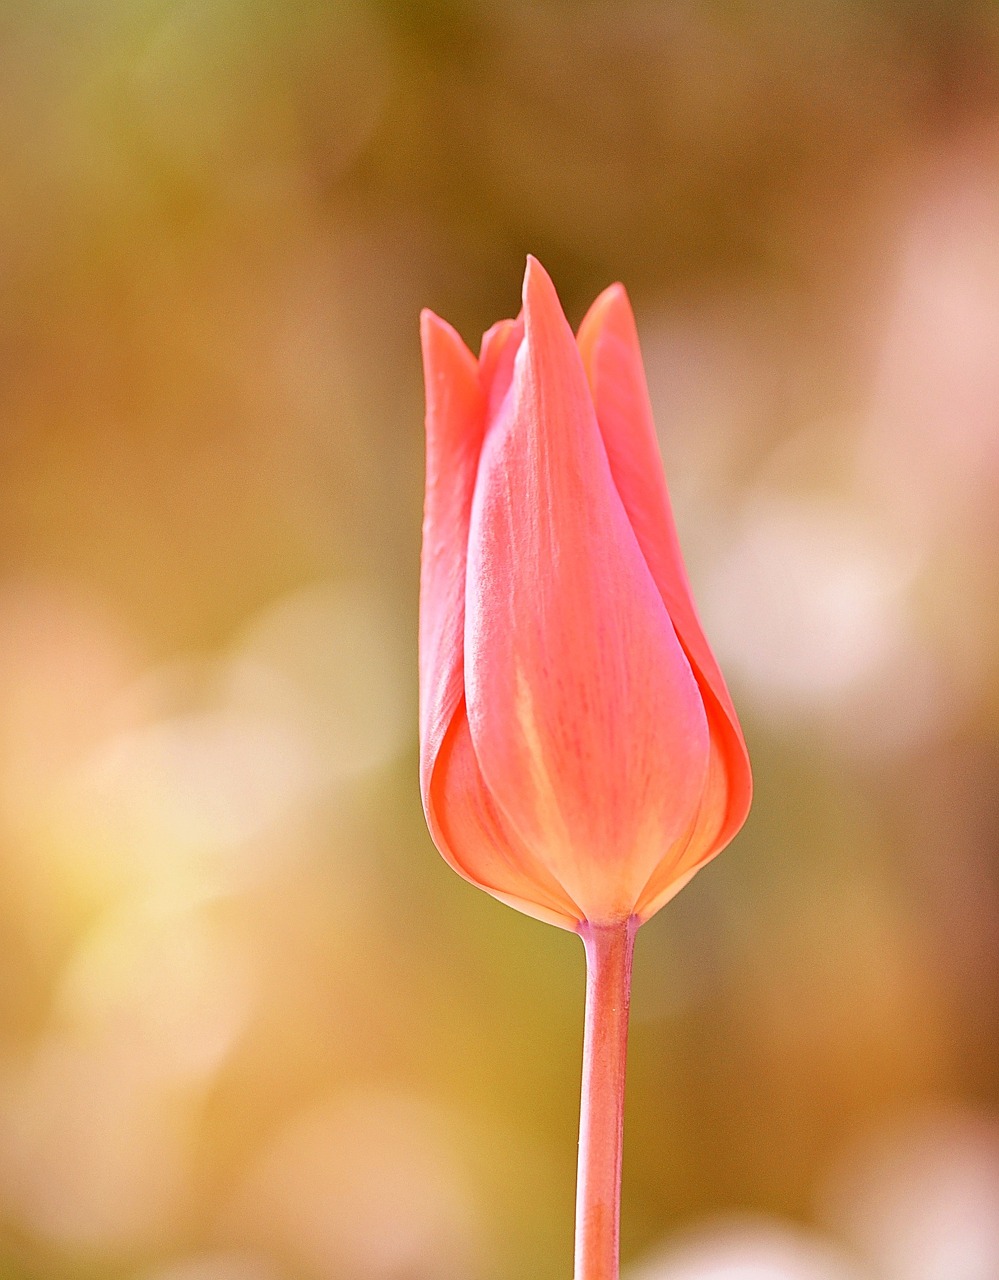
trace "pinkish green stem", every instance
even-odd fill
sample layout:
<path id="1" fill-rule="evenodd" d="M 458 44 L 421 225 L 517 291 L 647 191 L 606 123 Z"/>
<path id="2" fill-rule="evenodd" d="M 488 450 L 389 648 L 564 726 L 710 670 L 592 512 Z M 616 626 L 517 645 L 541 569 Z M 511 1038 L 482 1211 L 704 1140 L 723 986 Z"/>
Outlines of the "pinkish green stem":
<path id="1" fill-rule="evenodd" d="M 619 1280 L 619 1228 L 624 1095 L 632 961 L 638 918 L 632 917 L 614 925 L 595 925 L 585 921 L 579 928 L 586 952 L 587 976 L 576 1211 L 575 1267 L 574 1280 Z"/>

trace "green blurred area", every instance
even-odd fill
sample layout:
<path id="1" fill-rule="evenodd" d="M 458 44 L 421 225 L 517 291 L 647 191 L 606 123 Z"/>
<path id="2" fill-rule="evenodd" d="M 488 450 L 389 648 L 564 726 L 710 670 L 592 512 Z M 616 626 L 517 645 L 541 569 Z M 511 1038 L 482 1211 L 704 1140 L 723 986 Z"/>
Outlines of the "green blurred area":
<path id="1" fill-rule="evenodd" d="M 626 1140 L 623 1255 L 636 1266 L 693 1224 L 746 1210 L 834 1241 L 874 1280 L 978 1280 L 999 1274 L 997 1094 L 999 879 L 996 863 L 999 424 L 999 16 L 991 3 L 583 3 L 9 0 L 0 11 L 0 1277 L 16 1280 L 552 1280 L 569 1275 L 583 988 L 583 949 L 568 935 L 519 916 L 453 876 L 427 837 L 417 787 L 415 639 L 423 454 L 417 312 L 429 305 L 476 342 L 492 321 L 517 312 L 525 253 L 543 260 L 575 325 L 599 289 L 620 278 L 633 299 L 677 517 L 696 593 L 750 741 L 758 795 L 746 830 L 638 938 Z M 956 1238 L 977 1240 L 976 1272 L 944 1247 Z M 934 1230 L 940 1270 L 906 1271 L 904 1258 L 933 1256 Z"/>

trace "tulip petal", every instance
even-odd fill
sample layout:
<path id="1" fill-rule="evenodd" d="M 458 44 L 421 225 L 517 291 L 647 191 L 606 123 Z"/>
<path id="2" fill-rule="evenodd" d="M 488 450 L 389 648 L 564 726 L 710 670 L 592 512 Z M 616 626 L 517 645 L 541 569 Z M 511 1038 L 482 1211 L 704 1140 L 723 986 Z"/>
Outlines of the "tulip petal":
<path id="1" fill-rule="evenodd" d="M 426 390 L 427 473 L 422 545 L 419 636 L 421 788 L 426 805 L 434 764 L 449 725 L 464 695 L 463 660 L 466 553 L 472 496 L 485 425 L 485 399 L 480 385 L 477 361 L 454 330 L 430 311 L 424 311 L 420 319 Z"/>
<path id="2" fill-rule="evenodd" d="M 719 745 L 725 731 L 716 723 L 720 714 L 715 703 L 707 701 L 706 706 L 710 736 L 710 751 L 708 773 L 696 822 L 685 844 L 677 847 L 655 870 L 639 896 L 635 911 L 642 921 L 647 920 L 676 895 L 702 866 L 719 852 L 730 837 L 720 838 L 731 808 L 729 797 L 731 792 L 726 763 Z"/>
<path id="3" fill-rule="evenodd" d="M 687 866 L 691 859 L 698 866 L 721 850 L 743 824 L 750 805 L 752 789 L 750 765 L 741 729 L 722 675 L 701 627 L 684 565 L 662 465 L 633 314 L 624 287 L 617 283 L 604 291 L 592 305 L 579 330 L 578 341 L 611 471 L 634 532 L 693 670 L 704 699 L 712 739 L 711 785 L 706 789 L 701 816 L 680 867 L 658 869 L 655 882 Z"/>
<path id="4" fill-rule="evenodd" d="M 700 693 L 611 475 L 579 353 L 551 282 L 538 263 L 529 258 L 524 291 L 525 336 L 517 356 L 512 388 L 497 419 L 490 421 L 479 464 L 469 533 L 465 626 L 465 687 L 472 744 L 486 784 L 502 818 L 592 921 L 627 917 L 664 855 L 680 856 L 696 818 L 708 768 L 708 730 Z"/>
<path id="5" fill-rule="evenodd" d="M 487 406 L 487 421 L 495 420 L 511 384 L 516 354 L 523 337 L 524 323 L 522 315 L 515 320 L 503 320 L 494 325 L 484 334 L 480 350 L 479 371 Z"/>
<path id="6" fill-rule="evenodd" d="M 421 586 L 421 780 L 428 825 L 445 860 L 463 877 L 525 913 L 569 929 L 576 929 L 582 915 L 544 868 L 533 864 L 513 833 L 505 829 L 483 782 L 474 754 L 464 707 L 463 664 L 465 569 L 471 501 L 485 421 L 484 408 L 497 377 L 509 384 L 515 352 L 523 331 L 523 322 L 507 321 L 493 327 L 483 345 L 483 362 L 478 365 L 453 328 L 428 311 L 421 318 L 427 397 L 427 482 Z M 512 337 L 514 347 L 504 358 L 503 351 Z"/>
<path id="7" fill-rule="evenodd" d="M 475 755 L 463 701 L 455 713 L 438 755 L 426 809 L 428 822 L 437 846 L 448 863 L 467 880 L 501 900 L 538 919 L 575 931 L 583 915 L 546 868 L 538 862 L 504 821 L 487 789 Z"/>

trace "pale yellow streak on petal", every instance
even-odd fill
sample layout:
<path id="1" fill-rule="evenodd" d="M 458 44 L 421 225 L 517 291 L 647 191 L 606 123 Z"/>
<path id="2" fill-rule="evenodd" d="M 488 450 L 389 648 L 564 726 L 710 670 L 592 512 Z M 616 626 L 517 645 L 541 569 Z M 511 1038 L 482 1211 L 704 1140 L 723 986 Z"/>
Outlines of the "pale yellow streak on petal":
<path id="1" fill-rule="evenodd" d="M 514 715 L 520 729 L 524 748 L 528 757 L 536 811 L 547 841 L 567 851 L 570 845 L 570 834 L 559 803 L 558 796 L 546 758 L 540 735 L 532 691 L 523 670 L 518 666 L 515 672 L 516 686 L 514 704 Z"/>

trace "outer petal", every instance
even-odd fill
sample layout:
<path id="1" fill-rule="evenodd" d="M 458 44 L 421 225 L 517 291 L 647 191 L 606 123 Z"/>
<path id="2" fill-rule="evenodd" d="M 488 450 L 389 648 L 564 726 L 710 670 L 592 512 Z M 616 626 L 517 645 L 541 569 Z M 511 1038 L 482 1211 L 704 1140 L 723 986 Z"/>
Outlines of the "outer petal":
<path id="1" fill-rule="evenodd" d="M 646 919 L 669 898 L 672 881 L 719 852 L 743 824 L 751 802 L 752 784 L 748 755 L 739 723 L 722 675 L 701 628 L 682 557 L 658 447 L 635 324 L 626 293 L 620 284 L 609 287 L 594 303 L 580 327 L 578 341 L 614 481 L 646 561 L 660 591 L 702 693 L 711 733 L 711 770 L 699 820 L 681 862 L 663 864 L 650 884 L 639 908 Z"/>
<path id="2" fill-rule="evenodd" d="M 506 321 L 494 326 L 483 345 L 483 362 L 479 365 L 453 329 L 428 311 L 420 317 L 427 395 L 427 472 L 420 604 L 421 782 L 428 825 L 442 856 L 462 876 L 502 900 L 537 918 L 574 930 L 582 915 L 542 866 L 535 865 L 514 833 L 505 828 L 483 782 L 471 743 L 464 703 L 463 656 L 465 572 L 471 502 L 485 422 L 485 409 L 494 381 L 511 380 L 513 357 L 523 331 L 523 322 Z M 514 349 L 502 356 L 512 336 Z"/>
<path id="3" fill-rule="evenodd" d="M 731 787 L 726 763 L 719 745 L 724 733 L 718 722 L 718 707 L 708 699 L 705 706 L 711 738 L 708 774 L 697 819 L 685 845 L 670 851 L 653 873 L 638 899 L 635 911 L 643 921 L 648 919 L 677 894 L 701 867 L 723 848 L 729 837 L 722 838 L 721 834 L 731 807 Z"/>
<path id="4" fill-rule="evenodd" d="M 446 861 L 466 879 L 533 917 L 570 929 L 576 929 L 583 915 L 546 868 L 535 858 L 501 816 L 483 780 L 473 747 L 463 701 L 452 721 L 441 748 L 433 776 L 427 810 L 428 821 L 436 843 Z"/>
<path id="5" fill-rule="evenodd" d="M 640 893 L 668 850 L 685 847 L 702 795 L 708 763 L 708 731 L 700 693 L 613 482 L 578 351 L 548 275 L 530 258 L 525 283 L 525 337 L 518 353 L 511 392 L 483 445 L 472 511 L 466 593 L 465 686 L 472 743 L 489 791 L 505 821 L 591 920 L 609 920 L 632 914 Z"/>
<path id="6" fill-rule="evenodd" d="M 421 790 L 427 806 L 432 773 L 444 737 L 464 694 L 463 655 L 465 578 L 470 510 L 485 424 L 485 403 L 476 360 L 453 329 L 428 310 L 420 317 L 426 391 L 427 466 L 421 568 L 419 646 Z"/>

